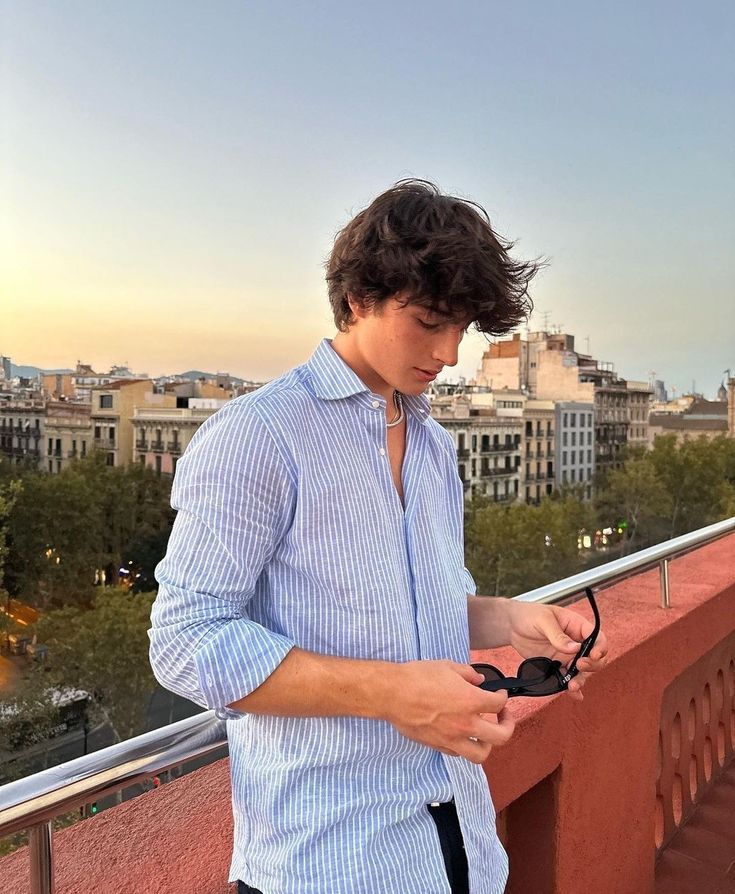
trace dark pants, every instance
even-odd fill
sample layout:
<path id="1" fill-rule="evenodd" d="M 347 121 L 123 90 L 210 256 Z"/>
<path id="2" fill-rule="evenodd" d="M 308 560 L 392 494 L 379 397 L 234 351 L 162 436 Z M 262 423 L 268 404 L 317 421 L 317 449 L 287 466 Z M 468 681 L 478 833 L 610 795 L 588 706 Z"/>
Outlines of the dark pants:
<path id="1" fill-rule="evenodd" d="M 452 894 L 468 894 L 468 868 L 463 841 L 454 802 L 427 808 L 436 824 L 438 832 L 447 875 L 451 888 Z M 238 885 L 238 894 L 262 894 L 256 889 L 251 887 L 240 881 Z"/>

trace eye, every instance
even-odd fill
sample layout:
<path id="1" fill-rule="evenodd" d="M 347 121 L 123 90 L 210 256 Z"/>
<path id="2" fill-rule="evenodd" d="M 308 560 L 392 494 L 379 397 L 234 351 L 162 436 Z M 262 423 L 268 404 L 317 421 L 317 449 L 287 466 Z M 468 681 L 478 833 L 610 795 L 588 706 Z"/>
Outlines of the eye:
<path id="1" fill-rule="evenodd" d="M 439 329 L 441 324 L 430 324 L 419 318 L 416 318 L 420 326 L 426 330 L 433 331 Z"/>

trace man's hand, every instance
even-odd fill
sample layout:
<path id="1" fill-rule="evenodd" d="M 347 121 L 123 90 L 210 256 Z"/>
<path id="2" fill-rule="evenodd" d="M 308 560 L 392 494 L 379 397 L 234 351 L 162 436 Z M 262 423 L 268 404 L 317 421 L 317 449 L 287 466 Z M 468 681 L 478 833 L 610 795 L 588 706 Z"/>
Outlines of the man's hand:
<path id="1" fill-rule="evenodd" d="M 514 720 L 505 707 L 507 696 L 506 692 L 489 693 L 477 688 L 483 677 L 468 665 L 447 661 L 414 661 L 392 667 L 387 683 L 385 703 L 388 707 L 382 714 L 403 736 L 454 756 L 462 756 L 479 765 L 486 760 L 493 747 L 505 744 L 514 732 Z"/>
<path id="2" fill-rule="evenodd" d="M 521 602 L 507 599 L 509 643 L 524 658 L 543 656 L 559 661 L 566 667 L 573 659 L 585 638 L 592 633 L 595 624 L 575 611 L 558 606 Z M 608 644 L 604 632 L 600 630 L 590 655 L 577 663 L 579 674 L 568 683 L 568 690 L 571 697 L 580 701 L 583 697 L 582 688 L 589 675 L 602 669 L 607 661 Z"/>

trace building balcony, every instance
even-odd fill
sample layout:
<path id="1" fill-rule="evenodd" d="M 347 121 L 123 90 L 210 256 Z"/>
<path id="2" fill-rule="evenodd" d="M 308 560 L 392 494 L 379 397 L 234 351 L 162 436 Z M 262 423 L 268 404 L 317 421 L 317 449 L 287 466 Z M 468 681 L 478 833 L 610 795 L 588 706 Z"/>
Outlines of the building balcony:
<path id="1" fill-rule="evenodd" d="M 661 554 L 659 546 L 525 595 L 526 600 L 562 599 L 577 592 L 585 582 L 595 587 L 603 627 L 611 647 L 607 666 L 587 683 L 583 703 L 565 696 L 511 700 L 508 705 L 517 725 L 508 745 L 493 749 L 484 769 L 497 811 L 498 832 L 511 859 L 507 894 L 724 894 L 731 889 L 735 847 L 732 818 L 735 811 L 735 536 L 731 533 L 669 562 L 667 577 L 645 562 Z M 116 889 L 131 894 L 227 894 L 232 838 L 229 764 L 225 758 L 54 834 L 53 856 L 57 894 Z M 17 782 L 0 789 L 0 829 L 18 828 L 18 810 L 34 810 L 35 821 L 42 825 L 58 806 L 60 812 L 76 808 L 80 789 L 92 800 L 110 789 L 111 765 L 118 781 L 150 777 L 172 763 L 190 734 L 189 754 L 223 743 L 224 731 L 210 712 L 126 744 L 125 762 L 105 763 L 103 752 L 88 756 L 85 773 L 70 764 L 38 774 L 59 790 L 61 776 L 68 780 L 65 793 L 18 796 Z M 3 894 L 28 894 L 32 860 L 26 847 L 0 859 Z M 471 653 L 472 661 L 488 661 L 513 674 L 519 657 L 510 649 Z M 638 569 L 635 575 L 619 581 L 620 561 Z M 669 608 L 663 605 L 660 582 L 667 579 Z M 574 607 L 591 619 L 591 610 L 584 600 Z M 36 873 L 50 852 L 39 848 Z M 167 752 L 150 739 L 165 736 Z M 716 527 L 733 531 L 733 520 Z"/>
<path id="2" fill-rule="evenodd" d="M 116 443 L 114 439 L 94 438 L 94 448 L 102 450 L 112 450 L 116 449 Z"/>
<path id="3" fill-rule="evenodd" d="M 481 448 L 480 452 L 481 454 L 494 453 L 511 453 L 515 452 L 519 449 L 519 445 L 503 443 L 504 444 L 491 445 Z"/>
<path id="4" fill-rule="evenodd" d="M 169 441 L 167 444 L 167 448 L 168 452 L 174 455 L 180 455 L 182 450 L 182 446 L 180 442 L 176 441 Z"/>
<path id="5" fill-rule="evenodd" d="M 465 459 L 469 457 L 470 453 L 469 449 L 457 449 L 457 455 L 458 459 Z"/>
<path id="6" fill-rule="evenodd" d="M 149 447 L 149 451 L 156 453 L 161 453 L 165 452 L 165 443 L 162 441 L 151 441 Z"/>
<path id="7" fill-rule="evenodd" d="M 144 440 L 140 440 L 135 442 L 135 449 L 138 451 L 144 452 L 148 451 L 149 447 L 148 446 L 148 442 Z"/>

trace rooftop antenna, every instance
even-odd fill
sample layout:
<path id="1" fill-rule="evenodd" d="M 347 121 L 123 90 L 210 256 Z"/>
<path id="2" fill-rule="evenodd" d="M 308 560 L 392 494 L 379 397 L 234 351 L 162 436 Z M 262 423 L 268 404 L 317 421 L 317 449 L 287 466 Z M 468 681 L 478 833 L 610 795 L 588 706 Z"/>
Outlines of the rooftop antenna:
<path id="1" fill-rule="evenodd" d="M 548 311 L 543 311 L 541 315 L 543 319 L 543 331 L 548 333 L 549 323 L 549 318 L 552 312 Z"/>

